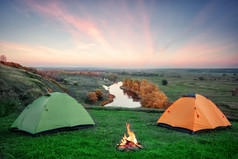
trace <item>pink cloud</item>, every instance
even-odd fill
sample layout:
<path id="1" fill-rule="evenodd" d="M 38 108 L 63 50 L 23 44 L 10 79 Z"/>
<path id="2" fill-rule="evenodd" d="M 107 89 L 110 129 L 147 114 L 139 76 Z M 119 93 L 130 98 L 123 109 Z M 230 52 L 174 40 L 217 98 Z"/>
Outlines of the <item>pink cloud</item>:
<path id="1" fill-rule="evenodd" d="M 64 6 L 64 4 L 63 4 L 58 1 L 45 1 L 44 3 L 41 1 L 25 1 L 26 4 L 30 7 L 31 11 L 38 13 L 40 16 L 44 16 L 44 18 L 53 18 L 51 19 L 56 20 L 59 22 L 65 27 L 66 31 L 70 32 L 71 33 L 73 37 L 85 38 L 89 38 L 89 39 L 98 43 L 104 46 L 109 47 L 109 44 L 105 39 L 102 33 L 98 27 L 93 22 L 86 19 L 84 19 L 78 16 L 68 12 L 68 11 Z"/>
<path id="2" fill-rule="evenodd" d="M 150 24 L 150 17 L 146 10 L 145 5 L 143 1 L 137 1 L 135 4 L 138 11 L 130 10 L 127 5 L 126 1 L 110 1 L 104 5 L 100 5 L 102 16 L 93 15 L 86 7 L 80 4 L 80 0 L 71 2 L 76 5 L 80 12 L 76 12 L 67 8 L 67 1 L 33 1 L 23 0 L 24 4 L 28 6 L 29 11 L 24 12 L 27 16 L 31 16 L 30 12 L 34 12 L 49 24 L 54 23 L 58 27 L 71 34 L 71 39 L 66 39 L 73 43 L 75 47 L 70 50 L 64 50 L 54 49 L 39 45 L 29 45 L 14 43 L 0 43 L 4 48 L 13 52 L 12 55 L 17 54 L 18 57 L 11 56 L 9 51 L 9 56 L 17 60 L 23 60 L 23 56 L 28 64 L 41 63 L 36 60 L 41 60 L 43 64 L 52 64 L 74 65 L 81 64 L 85 65 L 118 66 L 131 66 L 140 67 L 152 65 L 155 66 L 190 66 L 199 66 L 204 63 L 207 64 L 218 62 L 223 58 L 227 62 L 232 60 L 232 56 L 225 57 L 224 52 L 233 47 L 233 45 L 226 45 L 227 42 L 223 43 L 224 40 L 217 39 L 213 41 L 205 41 L 213 33 L 211 27 L 204 31 L 186 40 L 189 34 L 207 22 L 210 16 L 210 12 L 212 12 L 216 3 L 213 1 L 204 8 L 190 24 L 173 39 L 163 46 L 155 43 L 155 37 L 159 35 L 154 33 L 159 33 L 163 31 L 169 31 L 164 27 L 161 31 L 160 25 L 158 30 L 152 30 Z M 121 10 L 117 10 L 115 5 L 109 5 L 115 2 Z M 162 48 L 156 54 L 156 46 Z M 115 6 L 115 9 L 110 9 L 104 8 Z M 49 54 L 49 58 L 43 58 Z"/>

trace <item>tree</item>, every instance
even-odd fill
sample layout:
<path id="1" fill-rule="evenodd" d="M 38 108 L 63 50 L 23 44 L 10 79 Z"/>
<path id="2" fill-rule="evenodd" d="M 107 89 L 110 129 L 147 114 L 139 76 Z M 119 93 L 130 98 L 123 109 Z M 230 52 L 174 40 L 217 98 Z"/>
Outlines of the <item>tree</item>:
<path id="1" fill-rule="evenodd" d="M 95 93 L 98 99 L 102 99 L 103 98 L 103 94 L 102 90 L 98 89 L 97 90 L 96 88 Z"/>
<path id="2" fill-rule="evenodd" d="M 1 55 L 0 58 L 0 62 L 7 62 L 7 59 L 5 55 Z"/>
<path id="3" fill-rule="evenodd" d="M 90 103 L 94 103 L 97 102 L 98 99 L 95 92 L 89 92 L 87 95 L 88 99 Z"/>
<path id="4" fill-rule="evenodd" d="M 162 82 L 163 85 L 167 85 L 168 83 L 169 82 L 165 79 L 163 79 Z"/>
<path id="5" fill-rule="evenodd" d="M 158 86 L 152 83 L 151 83 L 144 79 L 142 81 L 140 80 L 132 80 L 127 78 L 123 80 L 123 87 L 124 87 L 130 91 L 133 92 L 138 95 L 138 96 L 141 100 L 141 104 L 143 107 L 152 108 L 167 109 L 170 104 L 170 103 L 166 95 L 161 91 L 160 91 Z M 166 84 L 168 83 L 167 80 L 165 80 Z"/>
<path id="6" fill-rule="evenodd" d="M 204 77 L 199 77 L 199 80 L 204 80 Z"/>
<path id="7" fill-rule="evenodd" d="M 111 73 L 108 77 L 109 80 L 113 81 L 117 81 L 118 79 L 118 75 L 112 74 Z"/>

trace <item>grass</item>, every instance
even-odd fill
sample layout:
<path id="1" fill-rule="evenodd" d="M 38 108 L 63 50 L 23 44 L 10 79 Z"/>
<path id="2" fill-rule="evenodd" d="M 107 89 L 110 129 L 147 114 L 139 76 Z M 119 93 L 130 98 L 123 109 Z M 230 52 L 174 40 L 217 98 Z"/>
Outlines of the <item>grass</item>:
<path id="1" fill-rule="evenodd" d="M 34 137 L 21 133 L 8 132 L 8 129 L 15 119 L 15 115 L 0 118 L 0 157 L 8 159 L 15 158 L 20 158 L 24 159 L 29 158 L 62 158 L 66 159 L 75 158 L 238 158 L 237 150 L 238 148 L 238 122 L 232 122 L 233 128 L 228 130 L 212 131 L 205 133 L 194 135 L 190 135 L 186 133 L 171 130 L 156 126 L 156 122 L 159 118 L 161 114 L 157 113 L 149 113 L 143 112 L 115 110 L 112 109 L 108 110 L 88 110 L 96 123 L 96 127 L 74 131 L 70 131 L 44 135 L 39 137 Z M 120 152 L 116 150 L 116 146 L 120 141 L 123 135 L 126 131 L 126 122 L 131 124 L 131 130 L 135 133 L 138 140 L 144 147 L 142 150 L 135 152 Z"/>
<path id="2" fill-rule="evenodd" d="M 28 71 L 21 69 L 10 67 L 0 64 L 0 116 L 5 115 L 9 115 L 9 113 L 21 110 L 25 108 L 25 106 L 32 102 L 35 99 L 44 94 L 48 92 L 49 87 L 52 91 L 63 92 L 56 84 L 50 81 L 45 79 L 38 75 Z"/>
<path id="3" fill-rule="evenodd" d="M 214 70 L 210 69 L 194 70 L 185 69 L 183 70 L 167 70 L 161 71 L 157 70 L 153 70 L 152 73 L 156 74 L 156 76 L 149 76 L 143 75 L 143 72 L 136 75 L 132 74 L 120 75 L 120 80 L 122 80 L 126 77 L 129 77 L 133 79 L 146 79 L 151 82 L 159 86 L 160 90 L 163 91 L 172 102 L 175 101 L 182 96 L 188 94 L 199 94 L 203 95 L 207 97 L 215 103 L 227 116 L 238 117 L 238 100 L 237 95 L 232 96 L 231 91 L 238 87 L 238 77 L 236 73 L 228 73 L 224 76 L 224 70 Z M 168 82 L 167 86 L 162 85 L 162 80 L 166 79 Z M 199 77 L 203 77 L 205 80 L 199 80 Z M 238 71 L 237 70 L 232 71 Z"/>
<path id="4" fill-rule="evenodd" d="M 85 104 L 87 99 L 87 93 L 91 92 L 95 92 L 95 89 L 101 89 L 105 95 L 104 98 L 106 98 L 106 94 L 109 93 L 103 87 L 103 85 L 108 85 L 108 86 L 112 84 L 112 82 L 101 79 L 103 78 L 97 77 L 92 77 L 81 75 L 66 75 L 65 80 L 66 81 L 68 81 L 63 84 L 68 88 L 69 92 L 69 94 L 81 103 Z M 95 104 L 98 104 L 102 101 L 99 101 L 99 102 Z M 89 104 L 88 102 L 87 104 Z"/>

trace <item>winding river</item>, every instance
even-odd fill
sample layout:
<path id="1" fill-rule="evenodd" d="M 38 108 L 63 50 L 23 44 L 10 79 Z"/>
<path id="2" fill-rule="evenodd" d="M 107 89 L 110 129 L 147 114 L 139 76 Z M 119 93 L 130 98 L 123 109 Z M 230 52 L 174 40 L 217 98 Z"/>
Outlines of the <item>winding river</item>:
<path id="1" fill-rule="evenodd" d="M 109 90 L 109 93 L 115 95 L 113 102 L 106 105 L 105 106 L 115 107 L 119 107 L 136 108 L 141 107 L 141 103 L 140 103 L 138 98 L 137 95 L 134 94 L 128 91 L 122 90 L 120 87 L 122 86 L 122 82 L 117 82 L 119 83 L 114 83 L 114 84 L 108 87 L 104 85 L 103 84 L 104 89 Z"/>

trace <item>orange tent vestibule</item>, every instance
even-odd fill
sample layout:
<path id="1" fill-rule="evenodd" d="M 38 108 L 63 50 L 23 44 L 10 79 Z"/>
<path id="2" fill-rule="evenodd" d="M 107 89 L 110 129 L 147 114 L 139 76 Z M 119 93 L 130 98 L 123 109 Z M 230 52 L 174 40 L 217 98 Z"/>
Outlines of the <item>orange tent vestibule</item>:
<path id="1" fill-rule="evenodd" d="M 195 95 L 189 95 L 182 97 L 176 101 L 165 111 L 157 122 L 159 126 L 167 127 L 169 128 L 173 128 L 176 130 L 184 131 L 193 134 L 201 130 L 212 129 L 220 128 L 225 127 L 231 127 L 231 124 L 225 116 L 215 104 L 204 96 L 197 94 L 193 94 Z"/>

